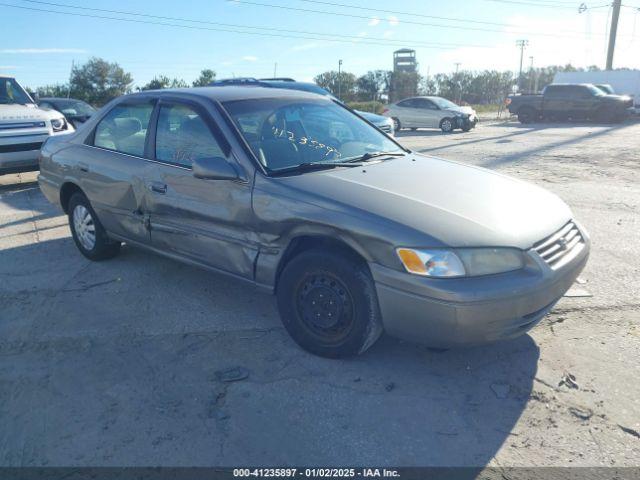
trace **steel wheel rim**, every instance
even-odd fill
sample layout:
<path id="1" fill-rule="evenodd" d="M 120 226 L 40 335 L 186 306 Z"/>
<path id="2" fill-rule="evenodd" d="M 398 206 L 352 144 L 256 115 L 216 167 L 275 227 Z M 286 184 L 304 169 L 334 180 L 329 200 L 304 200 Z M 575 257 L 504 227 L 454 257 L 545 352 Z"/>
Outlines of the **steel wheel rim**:
<path id="1" fill-rule="evenodd" d="M 445 132 L 446 130 L 447 132 L 452 130 L 452 125 L 451 121 L 447 120 L 445 120 L 442 125 Z"/>
<path id="2" fill-rule="evenodd" d="M 296 294 L 296 307 L 305 329 L 326 343 L 338 343 L 348 336 L 355 321 L 354 303 L 349 291 L 342 281 L 328 273 L 307 275 L 299 284 Z"/>
<path id="3" fill-rule="evenodd" d="M 73 215 L 73 222 L 74 230 L 79 241 L 83 248 L 90 251 L 94 248 L 96 243 L 95 222 L 89 210 L 84 205 L 78 205 L 74 208 Z"/>

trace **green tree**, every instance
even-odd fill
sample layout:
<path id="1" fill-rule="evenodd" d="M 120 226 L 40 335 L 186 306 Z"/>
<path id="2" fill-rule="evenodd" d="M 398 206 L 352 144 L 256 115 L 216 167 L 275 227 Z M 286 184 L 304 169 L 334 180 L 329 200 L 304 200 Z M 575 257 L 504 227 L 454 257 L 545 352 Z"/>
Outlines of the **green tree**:
<path id="1" fill-rule="evenodd" d="M 346 72 L 340 72 L 339 76 L 337 71 L 327 71 L 315 77 L 314 80 L 316 84 L 327 90 L 335 96 L 340 98 L 344 102 L 356 100 L 357 96 L 357 88 L 356 90 L 357 79 L 354 74 Z"/>
<path id="2" fill-rule="evenodd" d="M 209 69 L 203 69 L 200 73 L 199 77 L 192 83 L 193 87 L 200 87 L 208 85 L 215 80 L 216 76 L 216 71 Z"/>
<path id="3" fill-rule="evenodd" d="M 392 72 L 383 70 L 376 70 L 374 71 L 369 71 L 357 79 L 357 96 L 359 101 L 378 101 L 382 95 L 388 93 Z"/>
<path id="4" fill-rule="evenodd" d="M 69 92 L 69 84 L 54 84 L 52 85 L 47 85 L 37 88 L 36 91 L 39 97 L 56 97 L 60 98 L 62 97 L 66 97 Z"/>
<path id="5" fill-rule="evenodd" d="M 71 90 L 71 97 L 80 99 L 92 104 L 100 106 L 106 103 L 112 99 L 124 94 L 130 92 L 133 81 L 131 74 L 126 72 L 116 63 L 111 63 L 96 57 L 92 57 L 84 65 L 76 66 L 72 69 L 70 82 Z"/>
<path id="6" fill-rule="evenodd" d="M 138 88 L 139 91 L 149 90 L 153 90 L 171 88 L 187 88 L 188 84 L 184 80 L 176 78 L 172 79 L 164 75 L 159 75 L 161 76 L 154 77 L 151 81 L 144 85 Z"/>

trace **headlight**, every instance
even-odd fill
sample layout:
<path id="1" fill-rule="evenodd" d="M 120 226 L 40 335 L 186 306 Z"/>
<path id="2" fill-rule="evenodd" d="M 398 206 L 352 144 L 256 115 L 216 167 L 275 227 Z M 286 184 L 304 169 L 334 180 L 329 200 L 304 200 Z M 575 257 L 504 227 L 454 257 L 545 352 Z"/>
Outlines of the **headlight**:
<path id="1" fill-rule="evenodd" d="M 58 132 L 66 130 L 68 127 L 67 123 L 65 119 L 66 118 L 55 118 L 51 120 L 51 125 L 54 132 Z"/>
<path id="2" fill-rule="evenodd" d="M 397 253 L 406 270 L 410 273 L 418 275 L 438 278 L 487 275 L 517 270 L 524 267 L 524 259 L 522 251 L 512 248 L 467 248 L 451 250 L 440 249 L 426 250 L 418 249 L 398 248 Z"/>

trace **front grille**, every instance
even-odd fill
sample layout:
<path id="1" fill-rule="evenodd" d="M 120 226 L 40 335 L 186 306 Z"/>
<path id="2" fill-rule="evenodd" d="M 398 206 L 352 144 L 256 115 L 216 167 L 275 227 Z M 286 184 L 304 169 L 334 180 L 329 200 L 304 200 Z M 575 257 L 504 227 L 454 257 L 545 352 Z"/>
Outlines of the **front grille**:
<path id="1" fill-rule="evenodd" d="M 7 153 L 28 151 L 37 150 L 41 148 L 43 142 L 36 142 L 32 143 L 28 143 L 8 145 L 0 145 L 0 153 Z"/>
<path id="2" fill-rule="evenodd" d="M 0 130 L 9 130 L 22 129 L 39 128 L 43 128 L 46 126 L 44 121 L 38 121 L 36 122 L 24 122 L 6 123 L 0 124 Z"/>
<path id="3" fill-rule="evenodd" d="M 557 269 L 569 262 L 572 259 L 585 247 L 585 241 L 578 227 L 571 221 L 558 231 L 540 242 L 534 244 L 533 248 L 548 265 L 553 269 Z"/>

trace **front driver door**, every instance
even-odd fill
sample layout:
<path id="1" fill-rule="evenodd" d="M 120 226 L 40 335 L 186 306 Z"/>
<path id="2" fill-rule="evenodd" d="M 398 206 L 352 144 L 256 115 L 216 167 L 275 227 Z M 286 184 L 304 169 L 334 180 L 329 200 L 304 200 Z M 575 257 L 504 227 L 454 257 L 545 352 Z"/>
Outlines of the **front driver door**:
<path id="1" fill-rule="evenodd" d="M 253 278 L 253 267 L 258 251 L 257 244 L 251 240 L 252 236 L 250 229 L 252 215 L 251 198 L 251 185 L 246 179 L 230 180 L 209 180 L 194 178 L 192 170 L 193 161 L 200 158 L 219 157 L 227 158 L 229 162 L 235 162 L 228 143 L 215 125 L 213 118 L 204 105 L 186 100 L 169 100 L 161 99 L 154 117 L 155 130 L 153 164 L 147 179 L 147 211 L 149 215 L 152 245 L 161 250 L 248 279 Z"/>

